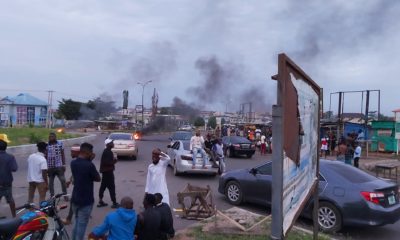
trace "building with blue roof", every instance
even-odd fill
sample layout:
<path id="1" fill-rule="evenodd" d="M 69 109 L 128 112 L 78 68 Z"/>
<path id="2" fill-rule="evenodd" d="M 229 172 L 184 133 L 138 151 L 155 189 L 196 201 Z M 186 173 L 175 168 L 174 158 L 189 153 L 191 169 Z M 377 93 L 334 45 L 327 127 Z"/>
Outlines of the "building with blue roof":
<path id="1" fill-rule="evenodd" d="M 0 100 L 0 126 L 23 126 L 27 125 L 42 126 L 46 125 L 47 114 L 48 104 L 44 101 L 37 98 L 27 93 L 21 93 L 14 97 L 5 97 Z"/>

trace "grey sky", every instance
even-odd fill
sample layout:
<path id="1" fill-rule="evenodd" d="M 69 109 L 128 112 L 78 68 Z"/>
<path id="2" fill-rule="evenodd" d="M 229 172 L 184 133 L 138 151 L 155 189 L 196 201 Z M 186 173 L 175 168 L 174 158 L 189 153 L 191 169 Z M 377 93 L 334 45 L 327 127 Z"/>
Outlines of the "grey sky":
<path id="1" fill-rule="evenodd" d="M 269 77 L 277 73 L 277 53 L 284 52 L 306 71 L 325 91 L 325 111 L 329 106 L 329 93 L 346 90 L 380 89 L 382 94 L 382 111 L 391 116 L 391 111 L 400 107 L 399 94 L 400 82 L 397 78 L 400 56 L 400 37 L 398 16 L 400 12 L 400 1 L 392 0 L 280 1 L 190 1 L 176 0 L 164 1 L 92 0 L 70 1 L 11 1 L 2 1 L 0 11 L 0 27 L 2 34 L 0 41 L 0 96 L 16 95 L 18 89 L 47 100 L 45 90 L 55 90 L 55 99 L 68 98 L 84 101 L 94 98 L 105 92 L 114 97 L 118 105 L 122 104 L 122 92 L 125 88 L 130 92 L 129 107 L 141 103 L 141 88 L 136 81 L 153 80 L 145 89 L 145 105 L 149 106 L 153 87 L 158 89 L 160 106 L 170 105 L 174 96 L 207 109 L 225 110 L 227 102 L 230 111 L 238 110 L 241 102 L 252 100 L 258 109 L 268 109 L 275 100 L 276 85 Z M 346 111 L 360 112 L 360 95 L 346 96 Z M 217 81 L 213 96 L 204 99 L 204 86 L 213 87 L 212 81 Z M 371 96 L 371 110 L 376 110 L 376 95 Z"/>

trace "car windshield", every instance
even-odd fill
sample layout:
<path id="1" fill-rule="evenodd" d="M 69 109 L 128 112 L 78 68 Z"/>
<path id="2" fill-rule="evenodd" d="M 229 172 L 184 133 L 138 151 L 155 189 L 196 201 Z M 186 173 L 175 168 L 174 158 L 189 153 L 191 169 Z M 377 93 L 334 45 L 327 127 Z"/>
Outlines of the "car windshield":
<path id="1" fill-rule="evenodd" d="M 174 140 L 190 140 L 192 136 L 193 135 L 189 132 L 175 132 L 172 136 L 171 138 Z"/>
<path id="2" fill-rule="evenodd" d="M 251 143 L 249 140 L 243 137 L 238 136 L 234 136 L 230 138 L 231 143 Z"/>
<path id="3" fill-rule="evenodd" d="M 122 134 L 114 133 L 110 135 L 109 138 L 109 139 L 116 140 L 132 140 L 132 138 L 131 134 Z"/>
<path id="4" fill-rule="evenodd" d="M 342 164 L 329 164 L 329 168 L 337 174 L 344 178 L 350 182 L 355 183 L 361 183 L 370 182 L 376 180 L 376 178 L 375 177 L 356 168 L 350 167 L 346 165 Z"/>

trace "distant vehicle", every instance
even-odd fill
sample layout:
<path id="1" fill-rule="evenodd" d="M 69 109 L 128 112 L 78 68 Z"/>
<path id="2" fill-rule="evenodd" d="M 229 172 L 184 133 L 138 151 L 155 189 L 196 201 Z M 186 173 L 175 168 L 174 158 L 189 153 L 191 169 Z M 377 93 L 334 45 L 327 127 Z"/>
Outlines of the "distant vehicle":
<path id="1" fill-rule="evenodd" d="M 256 147 L 254 143 L 243 137 L 239 136 L 226 136 L 222 138 L 222 142 L 224 146 L 224 152 L 226 156 L 230 158 L 236 156 L 241 155 L 245 155 L 249 158 L 251 158 L 255 153 Z"/>
<path id="2" fill-rule="evenodd" d="M 190 125 L 183 125 L 179 127 L 178 130 L 181 131 L 192 131 L 194 128 Z"/>
<path id="3" fill-rule="evenodd" d="M 340 230 L 344 226 L 379 226 L 394 223 L 400 219 L 399 186 L 395 183 L 377 178 L 357 168 L 337 161 L 320 160 L 319 187 L 319 198 L 318 221 L 320 229 L 326 232 L 335 232 Z M 219 183 L 218 191 L 226 196 L 227 199 L 231 204 L 238 205 L 244 202 L 251 202 L 269 206 L 271 205 L 272 185 L 272 161 L 268 162 L 257 167 L 232 171 L 222 174 Z M 311 197 L 306 204 L 302 215 L 308 218 L 312 218 L 313 201 Z"/>
<path id="4" fill-rule="evenodd" d="M 201 154 L 198 154 L 196 160 L 196 168 L 192 170 L 192 164 L 193 158 L 191 153 L 189 149 L 190 145 L 190 141 L 185 141 L 177 140 L 179 141 L 174 141 L 172 145 L 168 145 L 168 149 L 167 153 L 171 159 L 170 165 L 172 166 L 174 171 L 174 175 L 176 176 L 182 173 L 193 173 L 206 174 L 217 175 L 218 169 L 212 167 L 212 166 L 209 162 L 205 165 L 208 169 L 202 169 L 203 157 L 202 159 Z M 210 159 L 210 156 L 207 157 Z"/>
<path id="5" fill-rule="evenodd" d="M 129 133 L 119 132 L 114 132 L 116 133 L 111 133 L 108 137 L 108 139 L 112 139 L 114 143 L 114 148 L 112 148 L 112 152 L 118 157 L 123 157 L 121 156 L 130 157 L 134 160 L 136 160 L 138 155 L 138 149 L 133 134 Z"/>

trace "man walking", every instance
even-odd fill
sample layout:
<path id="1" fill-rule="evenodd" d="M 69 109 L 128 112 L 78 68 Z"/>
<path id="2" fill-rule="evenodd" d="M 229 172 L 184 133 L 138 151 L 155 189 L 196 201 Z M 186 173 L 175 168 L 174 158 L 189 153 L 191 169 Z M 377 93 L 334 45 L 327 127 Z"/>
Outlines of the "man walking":
<path id="1" fill-rule="evenodd" d="M 134 232 L 136 225 L 137 219 L 137 215 L 133 207 L 134 204 L 132 199 L 129 197 L 124 197 L 121 201 L 121 207 L 115 211 L 107 215 L 104 221 L 101 225 L 94 228 L 91 234 L 97 237 L 103 236 L 108 232 L 109 234 L 107 238 L 109 240 L 123 240 L 125 239 L 130 240 L 134 240 Z"/>
<path id="2" fill-rule="evenodd" d="M 203 148 L 204 142 L 205 144 L 204 138 L 200 135 L 200 131 L 198 130 L 197 130 L 194 137 L 193 135 L 190 141 L 190 152 L 191 150 L 193 160 L 192 161 L 192 169 L 195 169 L 196 163 L 196 158 L 198 153 L 200 153 L 202 156 L 203 160 L 202 167 L 203 169 L 207 169 L 207 167 L 205 166 L 207 159 L 206 153 L 204 149 Z"/>
<path id="3" fill-rule="evenodd" d="M 75 217 L 75 222 L 72 235 L 72 240 L 83 240 L 85 236 L 86 229 L 93 206 L 94 200 L 94 189 L 93 182 L 100 182 L 100 175 L 91 161 L 96 156 L 93 152 L 93 146 L 88 143 L 82 143 L 80 147 L 80 151 L 77 159 L 73 160 L 71 163 L 71 170 L 74 181 L 74 185 L 71 202 L 73 210 Z"/>
<path id="4" fill-rule="evenodd" d="M 33 203 L 34 196 L 36 189 L 38 189 L 39 197 L 39 203 L 45 200 L 48 187 L 47 166 L 47 162 L 45 156 L 47 145 L 45 142 L 38 142 L 37 145 L 38 152 L 34 153 L 29 156 L 27 161 L 28 163 L 28 169 L 27 180 L 29 184 L 28 199 L 28 203 Z"/>
<path id="5" fill-rule="evenodd" d="M 152 164 L 149 165 L 148 170 L 145 189 L 145 193 L 155 194 L 156 193 L 161 193 L 163 196 L 163 202 L 169 204 L 169 194 L 166 181 L 166 169 L 170 160 L 170 157 L 159 149 L 155 148 L 152 152 Z"/>
<path id="6" fill-rule="evenodd" d="M 65 195 L 67 192 L 66 188 L 65 169 L 65 163 L 66 165 L 63 143 L 56 140 L 56 134 L 53 132 L 49 134 L 49 140 L 47 148 L 47 152 L 46 156 L 48 168 L 49 184 L 50 195 L 53 196 L 55 195 L 54 188 L 54 180 L 56 176 L 57 176 L 61 184 L 62 191 Z"/>
<path id="7" fill-rule="evenodd" d="M 116 200 L 114 175 L 115 165 L 117 161 L 114 157 L 114 155 L 112 151 L 111 150 L 114 146 L 113 140 L 109 139 L 105 140 L 106 147 L 103 152 L 102 154 L 100 166 L 100 173 L 102 173 L 102 178 L 101 185 L 99 191 L 99 202 L 97 206 L 98 207 L 103 207 L 109 205 L 103 201 L 104 191 L 108 188 L 111 199 L 113 203 L 111 207 L 112 208 L 116 208 L 120 207 Z"/>
<path id="8" fill-rule="evenodd" d="M 3 197 L 4 197 L 9 205 L 11 212 L 12 216 L 16 218 L 15 207 L 15 203 L 12 194 L 12 185 L 13 179 L 12 172 L 16 172 L 18 168 L 18 166 L 14 156 L 10 154 L 6 153 L 7 146 L 7 142 L 5 140 L 1 139 L 0 140 L 0 202 Z"/>

